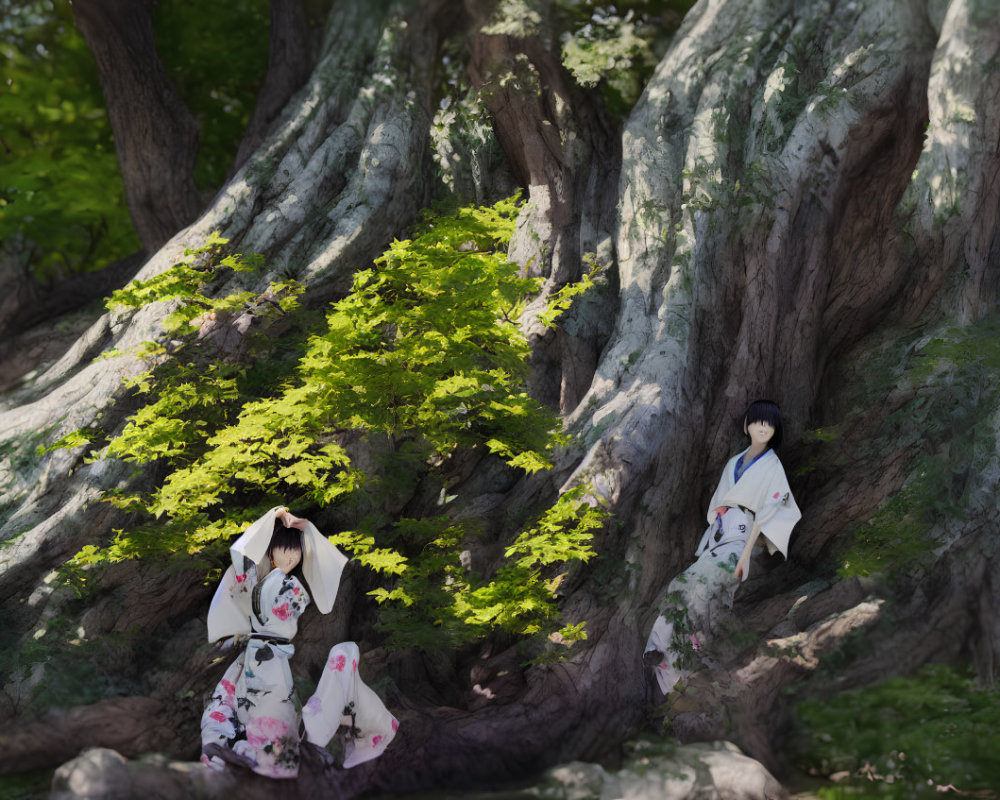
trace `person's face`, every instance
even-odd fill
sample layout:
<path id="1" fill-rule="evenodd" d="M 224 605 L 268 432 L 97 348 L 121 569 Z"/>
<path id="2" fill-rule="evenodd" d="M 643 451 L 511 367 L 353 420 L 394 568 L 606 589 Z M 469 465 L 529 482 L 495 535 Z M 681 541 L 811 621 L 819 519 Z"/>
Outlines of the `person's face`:
<path id="1" fill-rule="evenodd" d="M 773 426 L 766 422 L 760 421 L 745 423 L 745 432 L 750 436 L 752 442 L 757 445 L 765 445 L 770 441 L 774 434 L 775 430 Z"/>
<path id="2" fill-rule="evenodd" d="M 271 551 L 271 558 L 273 566 L 281 571 L 286 575 L 291 573 L 301 560 L 301 550 L 292 548 L 276 548 Z"/>

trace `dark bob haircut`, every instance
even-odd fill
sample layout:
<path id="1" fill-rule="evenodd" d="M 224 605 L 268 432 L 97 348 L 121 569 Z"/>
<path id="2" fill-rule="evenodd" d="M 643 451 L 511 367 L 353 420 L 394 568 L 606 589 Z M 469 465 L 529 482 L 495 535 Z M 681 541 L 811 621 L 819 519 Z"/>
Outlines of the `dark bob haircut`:
<path id="1" fill-rule="evenodd" d="M 267 552 L 269 559 L 273 550 L 282 550 L 286 549 L 302 551 L 302 532 L 296 528 L 288 528 L 279 520 L 275 520 L 272 536 L 268 548 Z"/>
<path id="2" fill-rule="evenodd" d="M 783 439 L 783 417 L 777 404 L 772 401 L 764 399 L 760 399 L 751 403 L 744 415 L 743 422 L 744 427 L 755 422 L 763 422 L 770 425 L 774 428 L 774 434 L 768 445 L 773 449 L 780 447 Z"/>
<path id="3" fill-rule="evenodd" d="M 308 583 L 303 572 L 303 560 L 305 556 L 303 546 L 303 533 L 299 529 L 286 527 L 281 521 L 276 519 L 274 525 L 272 536 L 267 551 L 267 556 L 273 566 L 273 550 L 291 550 L 298 551 L 300 555 L 299 563 L 294 568 L 290 574 L 298 579 L 305 586 L 307 593 L 309 589 Z"/>

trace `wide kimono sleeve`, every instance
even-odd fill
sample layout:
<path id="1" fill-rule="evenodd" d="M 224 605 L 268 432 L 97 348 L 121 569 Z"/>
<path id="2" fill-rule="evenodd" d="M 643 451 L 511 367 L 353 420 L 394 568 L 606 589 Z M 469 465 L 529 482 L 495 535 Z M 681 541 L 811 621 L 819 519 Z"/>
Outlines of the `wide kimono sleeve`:
<path id="1" fill-rule="evenodd" d="M 303 534 L 303 571 L 309 586 L 313 602 L 321 613 L 325 614 L 331 611 L 337 594 L 344 568 L 348 560 L 328 538 L 321 534 L 311 522 L 307 522 Z"/>
<path id="2" fill-rule="evenodd" d="M 777 458 L 767 471 L 766 480 L 761 483 L 760 497 L 756 508 L 755 520 L 760 529 L 770 553 L 781 552 L 786 558 L 792 530 L 802 515 L 791 492 L 784 470 Z"/>
<path id="3" fill-rule="evenodd" d="M 247 562 L 244 570 L 238 572 L 235 566 L 230 566 L 224 575 L 210 606 L 207 623 L 209 641 L 213 642 L 227 637 L 251 633 L 250 615 L 252 608 L 252 599 L 251 594 L 256 581 L 256 566 L 251 562 Z"/>
<path id="4" fill-rule="evenodd" d="M 313 602 L 321 613 L 326 614 L 332 610 L 347 559 L 332 542 L 307 520 L 302 530 L 302 568 Z M 256 565 L 261 575 L 270 569 L 267 553 L 277 516 L 286 507 L 276 506 L 265 513 L 248 527 L 231 547 L 233 569 L 238 575 L 242 565 L 249 561 Z"/>
<path id="5" fill-rule="evenodd" d="M 251 630 L 250 616 L 252 609 L 252 591 L 257 581 L 257 575 L 266 573 L 271 564 L 263 566 L 273 530 L 275 517 L 282 507 L 278 506 L 271 509 L 249 526 L 230 548 L 231 565 L 226 572 L 213 598 L 208 615 L 208 636 L 210 643 L 229 636 L 249 634 Z"/>
<path id="6" fill-rule="evenodd" d="M 330 651 L 327 664 L 316 687 L 316 692 L 303 707 L 302 716 L 307 740 L 324 748 L 344 721 L 353 727 L 345 742 L 343 767 L 350 768 L 379 756 L 394 738 L 398 727 L 398 721 L 387 709 L 377 694 L 363 682 L 359 674 L 360 652 L 356 642 L 345 642 L 334 646 Z"/>
<path id="7" fill-rule="evenodd" d="M 712 515 L 715 508 L 720 506 L 741 507 L 751 511 L 771 554 L 779 550 L 786 557 L 792 529 L 802 516 L 793 497 L 781 462 L 772 450 L 753 462 L 736 482 L 733 474 L 735 458 L 728 462 L 710 505 L 707 518 L 710 524 L 714 521 Z"/>

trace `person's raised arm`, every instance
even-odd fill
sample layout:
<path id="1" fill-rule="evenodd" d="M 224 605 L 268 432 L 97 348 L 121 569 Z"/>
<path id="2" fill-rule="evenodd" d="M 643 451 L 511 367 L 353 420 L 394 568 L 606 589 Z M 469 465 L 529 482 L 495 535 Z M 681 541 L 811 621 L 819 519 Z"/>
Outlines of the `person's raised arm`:
<path id="1" fill-rule="evenodd" d="M 281 521 L 284 526 L 288 528 L 295 528 L 303 531 L 308 523 L 308 520 L 294 516 L 286 507 L 276 514 L 277 518 Z"/>

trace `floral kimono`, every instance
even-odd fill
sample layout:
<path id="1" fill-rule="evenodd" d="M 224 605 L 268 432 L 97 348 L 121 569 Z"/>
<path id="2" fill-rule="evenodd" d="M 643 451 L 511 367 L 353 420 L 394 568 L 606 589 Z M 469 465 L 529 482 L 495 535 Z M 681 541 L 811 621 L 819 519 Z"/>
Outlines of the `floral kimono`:
<path id="1" fill-rule="evenodd" d="M 323 614 L 331 610 L 346 558 L 309 523 L 303 533 L 302 571 L 314 597 L 298 577 L 270 567 L 266 553 L 278 507 L 249 528 L 232 547 L 233 566 L 229 568 L 214 597 L 208 621 L 210 642 L 228 636 L 248 636 L 245 649 L 232 663 L 217 686 L 201 718 L 203 762 L 221 768 L 222 759 L 239 763 L 262 775 L 274 778 L 296 778 L 299 764 L 300 715 L 289 664 L 299 617 L 313 600 Z M 354 642 L 333 646 L 316 691 L 303 708 L 302 720 L 308 740 L 324 748 L 343 722 L 349 725 L 344 766 L 349 767 L 381 755 L 394 736 L 399 724 L 358 674 L 359 650 Z"/>
<path id="2" fill-rule="evenodd" d="M 710 503 L 707 518 L 709 525 L 696 550 L 696 562 L 672 580 L 645 647 L 645 652 L 659 651 L 664 657 L 653 671 L 665 695 L 683 678 L 705 661 L 713 632 L 731 607 L 738 583 L 734 575 L 737 564 L 756 522 L 769 550 L 786 555 L 791 532 L 801 515 L 792 495 L 781 463 L 774 451 L 769 449 L 747 466 L 743 467 L 744 450 L 728 462 Z M 726 508 L 725 512 L 717 515 L 718 508 Z"/>

